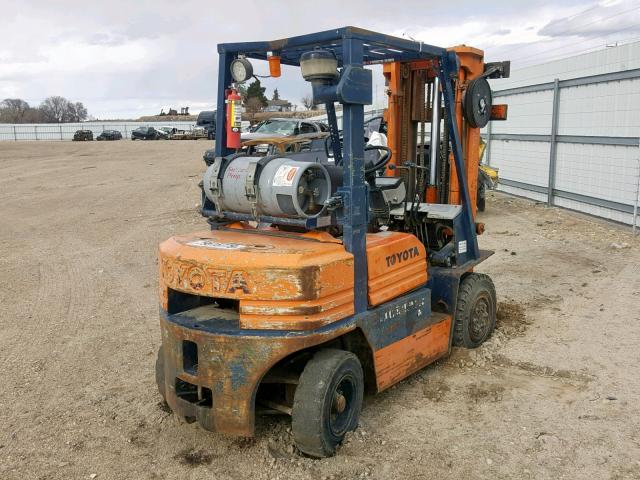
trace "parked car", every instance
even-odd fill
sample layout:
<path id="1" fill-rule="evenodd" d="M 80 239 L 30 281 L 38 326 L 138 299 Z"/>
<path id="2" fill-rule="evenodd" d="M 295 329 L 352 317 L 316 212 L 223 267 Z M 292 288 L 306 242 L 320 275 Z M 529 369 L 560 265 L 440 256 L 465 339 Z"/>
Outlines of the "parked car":
<path id="1" fill-rule="evenodd" d="M 296 135 L 323 132 L 328 130 L 326 126 L 318 122 L 311 121 L 292 118 L 272 118 L 261 122 L 254 127 L 249 133 L 242 134 L 242 140 L 252 140 L 264 137 L 291 136 Z"/>
<path id="2" fill-rule="evenodd" d="M 249 132 L 241 134 L 241 142 L 252 141 L 252 152 L 262 154 L 268 151 L 269 147 L 269 142 L 262 144 L 255 142 L 261 138 L 268 139 L 272 139 L 282 137 L 290 137 L 299 135 L 316 134 L 328 131 L 328 129 L 325 125 L 318 122 L 293 118 L 273 118 L 263 121 L 254 126 Z"/>
<path id="3" fill-rule="evenodd" d="M 153 127 L 139 127 L 132 131 L 131 136 L 131 140 L 149 140 L 168 139 L 168 133 L 158 130 Z"/>
<path id="4" fill-rule="evenodd" d="M 73 140 L 74 141 L 93 141 L 93 132 L 90 130 L 78 130 L 74 133 Z"/>
<path id="5" fill-rule="evenodd" d="M 171 139 L 178 131 L 178 129 L 174 127 L 166 126 L 162 126 L 160 127 L 154 127 L 161 137 L 163 139 Z"/>
<path id="6" fill-rule="evenodd" d="M 106 130 L 99 134 L 96 138 L 97 141 L 109 141 L 120 140 L 123 138 L 121 132 L 116 130 Z"/>
<path id="7" fill-rule="evenodd" d="M 216 122 L 215 118 L 216 114 L 216 111 L 201 111 L 198 116 L 196 122 L 196 126 L 204 128 L 207 134 L 207 139 L 211 140 L 215 139 Z"/>

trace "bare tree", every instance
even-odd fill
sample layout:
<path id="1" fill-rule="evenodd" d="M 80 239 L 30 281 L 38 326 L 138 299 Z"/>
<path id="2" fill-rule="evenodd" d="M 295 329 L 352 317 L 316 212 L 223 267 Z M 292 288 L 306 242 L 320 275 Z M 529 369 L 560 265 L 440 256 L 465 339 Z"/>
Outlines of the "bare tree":
<path id="1" fill-rule="evenodd" d="M 87 117 L 88 113 L 82 102 L 71 102 L 65 98 L 60 96 L 52 96 L 43 101 L 39 108 L 45 121 L 59 123 L 84 121 Z"/>
<path id="2" fill-rule="evenodd" d="M 44 116 L 42 111 L 38 108 L 34 108 L 30 107 L 25 113 L 23 119 L 23 123 L 46 123 L 46 120 Z"/>
<path id="3" fill-rule="evenodd" d="M 63 121 L 68 122 L 79 122 L 84 121 L 87 117 L 87 110 L 81 102 L 74 102 L 76 103 L 69 102 L 67 109 L 66 114 Z"/>
<path id="4" fill-rule="evenodd" d="M 66 98 L 59 96 L 53 96 L 45 99 L 39 107 L 45 117 L 46 121 L 54 123 L 63 123 L 68 115 L 70 102 Z"/>
<path id="5" fill-rule="evenodd" d="M 80 102 L 71 102 L 63 97 L 57 96 L 46 98 L 38 108 L 30 107 L 28 103 L 21 99 L 5 99 L 0 102 L 0 123 L 35 123 L 54 122 L 58 123 L 67 122 L 80 122 L 86 120 L 88 116 L 87 108 Z"/>
<path id="6" fill-rule="evenodd" d="M 250 121 L 253 123 L 255 120 L 256 113 L 260 112 L 263 108 L 263 104 L 260 98 L 255 96 L 252 96 L 245 99 L 245 108 L 247 113 L 250 117 Z"/>
<path id="7" fill-rule="evenodd" d="M 313 109 L 315 105 L 314 106 L 313 98 L 309 95 L 305 95 L 307 96 L 302 97 L 301 102 L 302 100 L 303 105 L 307 110 L 311 110 Z"/>
<path id="8" fill-rule="evenodd" d="M 8 98 L 0 102 L 0 118 L 2 122 L 9 123 L 23 123 L 25 116 L 30 109 L 29 103 L 21 99 L 14 99 Z"/>

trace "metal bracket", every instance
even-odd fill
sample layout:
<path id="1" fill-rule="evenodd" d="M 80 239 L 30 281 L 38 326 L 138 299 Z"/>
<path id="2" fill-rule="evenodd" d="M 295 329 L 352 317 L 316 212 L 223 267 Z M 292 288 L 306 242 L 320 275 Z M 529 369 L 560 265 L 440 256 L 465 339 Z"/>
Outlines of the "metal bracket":
<path id="1" fill-rule="evenodd" d="M 344 205 L 344 200 L 342 195 L 340 192 L 336 192 L 335 194 L 327 199 L 324 204 L 326 208 L 329 212 L 332 212 L 343 207 Z"/>
<path id="2" fill-rule="evenodd" d="M 247 198 L 251 203 L 252 214 L 256 219 L 258 216 L 258 191 L 255 184 L 256 173 L 258 165 L 258 162 L 253 162 L 248 165 L 247 174 L 245 184 L 245 194 Z"/>
<path id="3" fill-rule="evenodd" d="M 213 167 L 212 174 L 210 178 L 210 184 L 208 187 L 212 194 L 216 211 L 221 212 L 221 207 L 219 199 L 222 195 L 222 185 L 221 180 L 219 177 L 221 169 L 222 163 L 222 157 L 216 157 L 213 163 Z"/>

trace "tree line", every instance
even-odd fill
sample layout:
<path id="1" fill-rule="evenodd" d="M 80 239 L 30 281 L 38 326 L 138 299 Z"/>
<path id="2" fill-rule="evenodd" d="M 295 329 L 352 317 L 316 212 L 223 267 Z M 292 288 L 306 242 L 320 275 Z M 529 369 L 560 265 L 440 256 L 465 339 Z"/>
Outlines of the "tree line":
<path id="1" fill-rule="evenodd" d="M 29 103 L 21 99 L 16 99 L 8 98 L 0 102 L 0 123 L 71 123 L 80 122 L 86 120 L 88 115 L 87 109 L 82 102 L 73 102 L 61 96 L 52 96 L 45 99 L 39 106 L 35 107 L 30 106 Z"/>

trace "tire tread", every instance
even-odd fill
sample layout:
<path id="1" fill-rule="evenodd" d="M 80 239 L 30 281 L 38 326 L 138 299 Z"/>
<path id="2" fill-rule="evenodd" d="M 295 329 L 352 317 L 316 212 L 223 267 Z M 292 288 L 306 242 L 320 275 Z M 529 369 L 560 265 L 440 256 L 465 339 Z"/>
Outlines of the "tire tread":
<path id="1" fill-rule="evenodd" d="M 462 279 L 458 292 L 454 323 L 453 342 L 453 346 L 464 346 L 468 348 L 473 348 L 473 346 L 468 344 L 465 340 L 465 322 L 464 316 L 468 302 L 472 300 L 472 295 L 475 290 L 477 285 L 485 284 L 491 295 L 494 305 L 494 314 L 497 308 L 496 301 L 496 294 L 495 287 L 491 278 L 487 275 L 473 272 Z M 492 331 L 496 323 L 491 326 Z"/>

